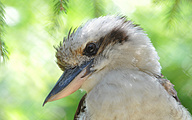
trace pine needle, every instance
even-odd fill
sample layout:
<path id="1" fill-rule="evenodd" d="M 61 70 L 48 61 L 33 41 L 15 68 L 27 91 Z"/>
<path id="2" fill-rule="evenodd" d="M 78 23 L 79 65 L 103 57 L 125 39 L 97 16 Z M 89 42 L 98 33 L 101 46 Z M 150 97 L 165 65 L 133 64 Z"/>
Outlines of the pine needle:
<path id="1" fill-rule="evenodd" d="M 104 2 L 103 0 L 93 0 L 93 5 L 94 13 L 94 17 L 98 17 L 104 15 L 105 8 L 104 5 L 105 7 Z"/>
<path id="2" fill-rule="evenodd" d="M 67 9 L 65 9 L 69 6 L 67 6 L 68 0 L 56 0 L 52 1 L 54 2 L 54 14 L 57 15 L 64 12 L 65 13 L 67 13 Z"/>
<path id="3" fill-rule="evenodd" d="M 179 22 L 183 20 L 182 11 L 182 7 L 183 3 L 191 4 L 192 6 L 192 0 L 153 0 L 153 3 L 157 5 L 162 5 L 164 6 L 166 11 L 165 15 L 166 17 L 165 22 L 166 20 L 166 26 L 169 28 L 175 27 L 178 23 Z"/>
<path id="4" fill-rule="evenodd" d="M 0 63 L 6 62 L 5 61 L 7 58 L 8 60 L 8 55 L 7 46 L 6 46 L 4 41 L 3 38 L 6 24 L 4 18 L 4 14 L 5 10 L 4 12 L 4 7 L 2 3 L 0 1 Z"/>
<path id="5" fill-rule="evenodd" d="M 174 3 L 173 1 L 172 5 L 168 11 L 167 16 L 167 26 L 170 27 L 174 27 L 177 22 L 180 22 L 178 21 L 182 19 L 181 15 L 181 11 L 180 7 L 181 3 L 180 0 L 174 0 Z"/>

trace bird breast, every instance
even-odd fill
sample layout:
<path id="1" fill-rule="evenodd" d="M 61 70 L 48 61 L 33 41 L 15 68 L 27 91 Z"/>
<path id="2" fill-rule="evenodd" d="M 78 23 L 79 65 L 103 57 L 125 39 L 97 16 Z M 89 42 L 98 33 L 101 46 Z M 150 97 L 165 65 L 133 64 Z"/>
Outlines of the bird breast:
<path id="1" fill-rule="evenodd" d="M 162 86 L 157 82 L 156 78 L 140 71 L 130 70 L 113 70 L 107 73 L 102 79 L 88 94 L 86 99 L 87 109 L 88 111 L 84 117 L 86 116 L 87 119 L 96 120 L 140 120 L 181 120 L 183 114 L 190 115 L 186 111 L 184 107 L 180 106 L 175 100 L 174 98 L 170 96 Z"/>

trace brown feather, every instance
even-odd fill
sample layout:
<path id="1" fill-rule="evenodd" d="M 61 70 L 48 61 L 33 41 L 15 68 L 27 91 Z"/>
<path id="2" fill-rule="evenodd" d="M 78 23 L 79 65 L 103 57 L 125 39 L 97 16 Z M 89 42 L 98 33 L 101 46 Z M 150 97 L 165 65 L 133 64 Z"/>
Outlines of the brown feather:
<path id="1" fill-rule="evenodd" d="M 81 113 L 85 112 L 86 104 L 85 106 L 85 101 L 87 94 L 85 94 L 81 99 L 77 108 L 74 118 L 74 120 L 78 120 L 78 118 L 79 118 Z"/>
<path id="2" fill-rule="evenodd" d="M 124 31 L 119 29 L 120 28 L 115 28 L 117 29 L 114 29 L 109 33 L 105 36 L 100 39 L 97 43 L 99 45 L 99 49 L 97 53 L 98 54 L 99 54 L 107 47 L 105 46 L 112 45 L 113 45 L 117 43 L 121 43 L 121 44 L 126 41 L 128 40 L 128 36 L 127 35 Z"/>
<path id="3" fill-rule="evenodd" d="M 177 95 L 177 93 L 175 89 L 174 90 L 174 86 L 169 80 L 162 78 L 165 76 L 162 75 L 157 77 L 158 81 L 165 89 L 169 94 L 170 95 L 176 99 L 176 101 L 180 103 L 180 101 Z"/>

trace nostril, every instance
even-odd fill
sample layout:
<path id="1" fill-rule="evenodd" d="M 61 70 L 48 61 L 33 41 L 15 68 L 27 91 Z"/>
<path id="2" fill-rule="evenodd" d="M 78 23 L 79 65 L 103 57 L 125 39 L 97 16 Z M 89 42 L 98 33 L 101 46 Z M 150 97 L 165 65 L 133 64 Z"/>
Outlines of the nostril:
<path id="1" fill-rule="evenodd" d="M 71 69 L 75 69 L 76 67 L 77 66 L 72 66 Z"/>

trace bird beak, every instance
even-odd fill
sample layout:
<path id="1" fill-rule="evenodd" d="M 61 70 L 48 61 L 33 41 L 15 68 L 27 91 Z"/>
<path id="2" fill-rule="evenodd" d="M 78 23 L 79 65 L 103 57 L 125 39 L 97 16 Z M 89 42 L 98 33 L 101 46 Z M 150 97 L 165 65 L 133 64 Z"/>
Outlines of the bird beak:
<path id="1" fill-rule="evenodd" d="M 85 62 L 81 65 L 74 68 L 70 68 L 65 70 L 64 72 L 61 76 L 56 84 L 46 98 L 43 104 L 43 106 L 48 102 L 54 101 L 60 99 L 69 95 L 78 90 L 86 79 L 87 79 L 92 72 L 90 69 L 92 64 L 93 64 L 93 59 L 89 60 L 91 61 L 87 61 Z"/>

